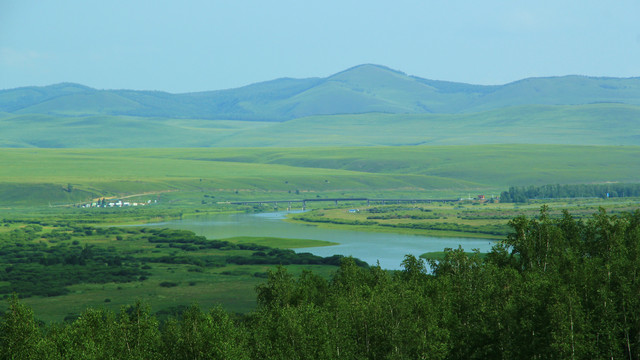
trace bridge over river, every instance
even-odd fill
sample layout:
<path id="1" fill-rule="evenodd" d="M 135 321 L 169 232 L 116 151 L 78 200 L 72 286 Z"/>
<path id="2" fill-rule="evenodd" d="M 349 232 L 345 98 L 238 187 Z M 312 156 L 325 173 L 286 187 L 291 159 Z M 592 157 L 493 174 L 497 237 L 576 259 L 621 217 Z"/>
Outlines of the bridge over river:
<path id="1" fill-rule="evenodd" d="M 260 204 L 260 205 L 267 204 L 272 204 L 277 207 L 279 203 L 286 203 L 290 209 L 293 203 L 302 203 L 303 210 L 305 209 L 308 202 L 334 202 L 336 206 L 340 202 L 366 202 L 367 206 L 372 203 L 387 204 L 414 203 L 436 203 L 440 202 L 444 203 L 451 202 L 458 202 L 460 199 L 397 199 L 389 198 L 385 199 L 365 198 L 312 198 L 310 199 L 300 199 L 278 200 L 265 200 L 249 201 L 223 202 L 227 204 L 241 205 Z"/>

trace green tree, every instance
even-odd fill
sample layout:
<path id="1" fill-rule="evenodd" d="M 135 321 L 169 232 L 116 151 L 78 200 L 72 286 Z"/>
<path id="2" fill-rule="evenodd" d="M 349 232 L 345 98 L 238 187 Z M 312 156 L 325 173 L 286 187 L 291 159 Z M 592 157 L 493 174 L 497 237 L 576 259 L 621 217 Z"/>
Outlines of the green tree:
<path id="1" fill-rule="evenodd" d="M 120 353 L 119 357 L 131 359 L 150 359 L 158 357 L 158 353 L 160 336 L 157 319 L 151 315 L 149 306 L 137 300 L 134 305 L 122 308 L 117 319 L 117 325 L 118 329 L 117 334 L 118 342 L 120 346 Z"/>
<path id="2" fill-rule="evenodd" d="M 34 318 L 33 311 L 28 307 L 19 301 L 17 295 L 10 296 L 8 310 L 5 312 L 0 321 L 0 359 L 32 359 L 36 357 L 39 352 L 39 347 L 42 346 L 42 334 Z"/>
<path id="3" fill-rule="evenodd" d="M 179 319 L 170 319 L 165 325 L 162 332 L 163 357 L 173 359 L 249 359 L 247 336 L 242 329 L 235 324 L 226 312 L 219 307 L 212 308 L 209 313 L 205 313 L 200 310 L 199 306 L 194 304 L 185 310 Z"/>

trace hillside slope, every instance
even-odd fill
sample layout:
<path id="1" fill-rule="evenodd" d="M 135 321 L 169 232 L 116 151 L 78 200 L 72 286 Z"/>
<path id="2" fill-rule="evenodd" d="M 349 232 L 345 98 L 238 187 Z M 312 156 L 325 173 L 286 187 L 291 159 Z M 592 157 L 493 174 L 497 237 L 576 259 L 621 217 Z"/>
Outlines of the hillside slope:
<path id="1" fill-rule="evenodd" d="M 76 117 L 36 114 L 15 115 L 11 114 L 0 115 L 0 147 L 81 148 L 223 147 L 290 147 L 363 146 L 505 144 L 636 145 L 640 145 L 640 106 L 620 104 L 567 105 L 525 105 L 475 113 L 455 114 L 394 114 L 374 113 L 350 115 L 320 115 L 279 122 L 151 118 L 107 115 L 80 116 Z"/>
<path id="2" fill-rule="evenodd" d="M 574 105 L 606 102 L 640 105 L 640 78 L 596 78 L 577 76 L 526 79 L 501 86 L 484 86 L 423 79 L 381 66 L 368 64 L 355 67 L 325 78 L 291 79 L 285 78 L 250 85 L 236 89 L 180 94 L 172 94 L 158 91 L 98 90 L 75 84 L 60 84 L 43 87 L 27 87 L 0 91 L 0 111 L 16 114 L 51 114 L 67 116 L 120 115 L 147 117 L 282 121 L 314 115 L 357 114 L 374 112 L 389 113 L 461 113 L 482 111 L 520 105 Z"/>
<path id="3" fill-rule="evenodd" d="M 418 145 L 525 144 L 619 145 L 640 145 L 640 106 L 617 104 L 593 104 L 589 105 L 554 106 L 548 105 L 527 105 L 504 108 L 476 113 L 454 114 L 384 114 L 376 113 L 352 115 L 317 116 L 296 119 L 259 129 L 249 129 L 233 134 L 216 142 L 215 146 L 277 146 L 300 147 L 309 146 Z"/>

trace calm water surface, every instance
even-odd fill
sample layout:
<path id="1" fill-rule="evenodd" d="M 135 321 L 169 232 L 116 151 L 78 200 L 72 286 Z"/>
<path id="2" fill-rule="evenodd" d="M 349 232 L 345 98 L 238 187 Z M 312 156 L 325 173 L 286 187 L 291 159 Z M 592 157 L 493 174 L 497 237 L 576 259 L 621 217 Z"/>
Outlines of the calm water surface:
<path id="1" fill-rule="evenodd" d="M 370 264 L 374 264 L 379 261 L 381 267 L 387 269 L 399 269 L 405 254 L 412 254 L 416 256 L 426 252 L 441 251 L 445 248 L 457 248 L 459 244 L 467 251 L 477 248 L 481 251 L 489 251 L 495 241 L 484 239 L 454 238 L 443 238 L 413 235 L 356 231 L 320 228 L 312 225 L 296 224 L 282 221 L 289 212 L 276 212 L 274 213 L 205 215 L 186 219 L 154 224 L 149 226 L 190 230 L 209 239 L 220 239 L 237 236 L 262 236 L 322 240 L 336 242 L 340 245 L 321 247 L 294 249 L 298 252 L 308 252 L 322 256 L 330 256 L 336 254 L 355 257 L 365 261 Z"/>

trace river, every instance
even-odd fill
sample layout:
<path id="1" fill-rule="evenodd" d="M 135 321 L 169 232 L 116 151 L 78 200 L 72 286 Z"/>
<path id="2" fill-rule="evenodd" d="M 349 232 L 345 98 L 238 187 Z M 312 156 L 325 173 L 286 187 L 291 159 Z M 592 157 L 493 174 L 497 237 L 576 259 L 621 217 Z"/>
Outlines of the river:
<path id="1" fill-rule="evenodd" d="M 477 248 L 483 252 L 489 251 L 495 242 L 487 239 L 467 238 L 444 238 L 427 236 L 360 231 L 326 228 L 282 221 L 289 212 L 272 212 L 274 213 L 205 215 L 149 225 L 155 227 L 163 227 L 190 230 L 209 239 L 222 239 L 237 236 L 259 236 L 304 239 L 324 240 L 339 243 L 339 245 L 309 248 L 293 249 L 298 252 L 308 252 L 321 256 L 330 256 L 336 254 L 356 257 L 370 264 L 379 263 L 382 268 L 389 269 L 400 269 L 402 260 L 406 254 L 412 254 L 416 256 L 426 252 L 441 251 L 445 248 L 457 248 L 460 244 L 467 252 Z"/>

